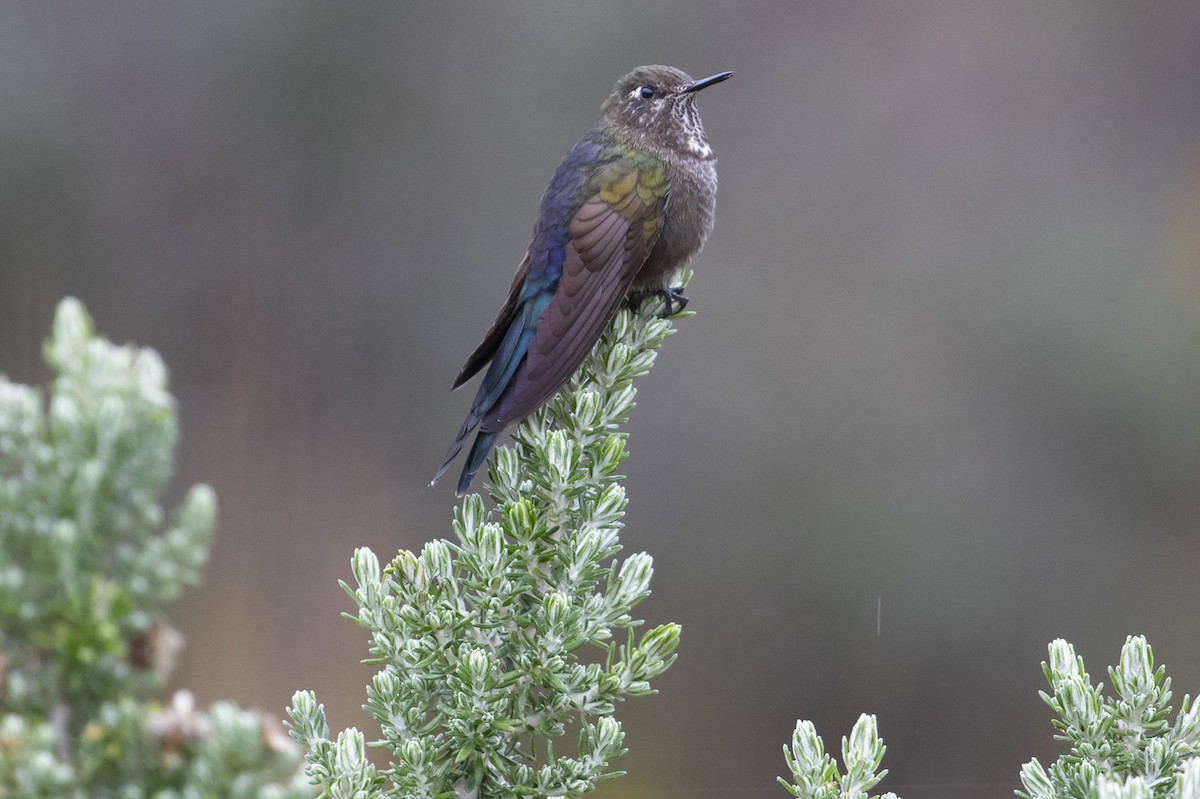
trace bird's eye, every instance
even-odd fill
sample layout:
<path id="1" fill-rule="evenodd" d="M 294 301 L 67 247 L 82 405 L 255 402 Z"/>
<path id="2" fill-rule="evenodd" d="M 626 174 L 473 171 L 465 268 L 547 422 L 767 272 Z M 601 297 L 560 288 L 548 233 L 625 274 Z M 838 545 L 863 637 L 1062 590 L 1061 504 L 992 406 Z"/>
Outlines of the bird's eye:
<path id="1" fill-rule="evenodd" d="M 640 87 L 639 92 L 641 97 L 645 99 L 649 99 L 653 97 L 657 94 L 657 88 L 651 85 L 645 85 Z"/>

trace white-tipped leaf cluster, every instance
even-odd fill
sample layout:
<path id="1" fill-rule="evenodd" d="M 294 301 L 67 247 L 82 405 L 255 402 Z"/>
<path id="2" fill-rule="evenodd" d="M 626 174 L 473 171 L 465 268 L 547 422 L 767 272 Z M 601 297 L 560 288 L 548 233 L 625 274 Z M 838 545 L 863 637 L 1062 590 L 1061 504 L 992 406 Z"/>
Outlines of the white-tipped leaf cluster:
<path id="1" fill-rule="evenodd" d="M 371 632 L 371 661 L 381 667 L 368 688 L 366 709 L 382 727 L 382 743 L 391 751 L 389 767 L 377 770 L 364 755 L 364 736 L 350 728 L 331 740 L 322 709 L 310 692 L 297 692 L 290 710 L 292 733 L 308 750 L 309 773 L 330 797 L 525 797 L 578 796 L 591 790 L 597 781 L 619 775 L 608 764 L 624 752 L 621 725 L 613 716 L 619 700 L 652 693 L 651 680 L 672 664 L 680 629 L 671 623 L 637 634 L 632 609 L 648 595 L 653 561 L 644 552 L 617 561 L 626 497 L 616 472 L 626 455 L 624 434 L 617 431 L 635 405 L 632 381 L 650 370 L 660 344 L 672 331 L 672 323 L 645 307 L 639 314 L 623 309 L 575 376 L 553 400 L 517 428 L 512 445 L 497 448 L 489 472 L 490 509 L 479 495 L 468 495 L 454 513 L 454 540 L 431 541 L 419 554 L 403 551 L 385 565 L 368 549 L 357 550 L 352 560 L 353 586 L 345 586 L 358 606 L 358 621 Z"/>
<path id="2" fill-rule="evenodd" d="M 862 714 L 852 729 L 850 736 L 842 738 L 842 759 L 846 771 L 841 771 L 833 757 L 826 752 L 824 744 L 811 721 L 799 720 L 793 733 L 791 747 L 784 746 L 785 759 L 792 775 L 792 782 L 782 778 L 777 779 L 796 799 L 868 799 L 868 792 L 886 776 L 887 770 L 879 770 L 886 747 L 878 733 L 875 715 Z M 889 792 L 869 799 L 897 799 L 895 794 Z"/>
<path id="3" fill-rule="evenodd" d="M 1042 665 L 1052 693 L 1041 692 L 1042 699 L 1059 715 L 1052 723 L 1061 732 L 1054 737 L 1070 744 L 1071 750 L 1046 769 L 1036 758 L 1022 767 L 1021 778 L 1026 799 L 1200 799 L 1200 704 L 1185 696 L 1173 725 L 1170 721 L 1172 692 L 1163 667 L 1154 668 L 1153 651 L 1143 636 L 1129 636 L 1122 650 L 1119 665 L 1108 669 L 1114 695 L 1105 695 L 1102 682 L 1094 685 L 1071 645 L 1060 638 L 1049 645 L 1049 660 Z"/>

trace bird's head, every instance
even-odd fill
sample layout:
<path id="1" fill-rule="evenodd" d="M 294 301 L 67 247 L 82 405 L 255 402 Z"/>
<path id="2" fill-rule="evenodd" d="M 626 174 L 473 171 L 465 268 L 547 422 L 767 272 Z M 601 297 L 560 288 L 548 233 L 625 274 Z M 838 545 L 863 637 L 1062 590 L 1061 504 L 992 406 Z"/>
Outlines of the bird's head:
<path id="1" fill-rule="evenodd" d="M 702 89 L 728 79 L 734 73 L 722 72 L 698 81 L 681 71 L 670 66 L 652 65 L 637 68 L 618 80 L 602 109 L 604 124 L 618 136 L 638 145 L 706 159 L 713 157 L 696 106 L 697 93 Z"/>

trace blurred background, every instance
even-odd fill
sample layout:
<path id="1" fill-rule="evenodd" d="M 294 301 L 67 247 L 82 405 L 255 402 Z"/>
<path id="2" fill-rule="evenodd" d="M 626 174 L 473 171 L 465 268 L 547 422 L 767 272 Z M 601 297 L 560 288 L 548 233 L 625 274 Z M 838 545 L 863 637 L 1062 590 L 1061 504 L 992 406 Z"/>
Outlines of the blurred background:
<path id="1" fill-rule="evenodd" d="M 862 711 L 878 713 L 891 787 L 908 799 L 1012 796 L 1021 762 L 1057 757 L 1039 664 L 1052 637 L 1068 637 L 1099 679 L 1129 633 L 1146 633 L 1181 695 L 1200 691 L 1200 313 L 1200 6 L 1191 0 L 973 3 L 869 2 L 342 4 L 266 1 L 253 3 L 9 3 L 0 8 L 0 370 L 23 383 L 47 379 L 39 350 L 61 296 L 80 296 L 109 338 L 157 347 L 170 367 L 183 430 L 174 500 L 198 480 L 214 485 L 222 507 L 219 535 L 205 580 L 173 609 L 189 643 L 175 684 L 280 713 L 296 688 L 315 688 L 336 727 L 364 726 L 365 634 L 342 617 L 352 548 L 367 545 L 384 555 L 450 534 L 451 487 L 426 487 L 471 399 L 447 386 L 497 310 L 528 237 L 537 201 L 561 155 L 592 124 L 613 81 L 638 63 L 672 63 L 697 77 L 732 68 L 736 78 L 703 94 L 701 108 L 722 172 L 717 229 L 696 263 L 689 318 L 641 387 L 629 444 L 626 551 L 650 551 L 658 569 L 644 618 L 684 625 L 679 663 L 657 683 L 661 694 L 623 706 L 629 777 L 601 787 L 600 796 L 716 795 L 785 796 L 774 782 L 796 717 L 810 718 L 834 746 Z"/>

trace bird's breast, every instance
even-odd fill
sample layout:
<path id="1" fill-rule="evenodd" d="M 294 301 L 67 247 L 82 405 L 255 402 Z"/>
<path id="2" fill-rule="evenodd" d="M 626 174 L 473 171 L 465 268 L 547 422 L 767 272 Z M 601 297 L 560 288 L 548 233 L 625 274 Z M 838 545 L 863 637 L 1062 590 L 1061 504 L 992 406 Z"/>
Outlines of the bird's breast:
<path id="1" fill-rule="evenodd" d="M 717 178 L 714 160 L 686 158 L 671 167 L 669 199 L 661 222 L 661 233 L 650 255 L 634 281 L 632 292 L 663 288 L 687 263 L 699 250 L 713 227 Z"/>

